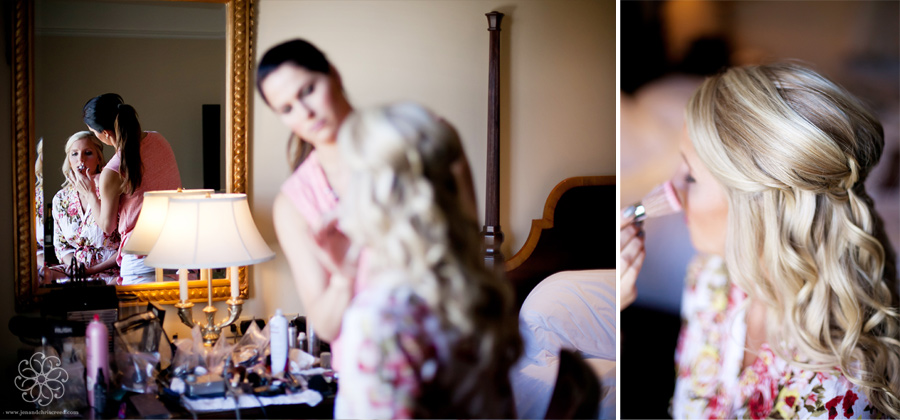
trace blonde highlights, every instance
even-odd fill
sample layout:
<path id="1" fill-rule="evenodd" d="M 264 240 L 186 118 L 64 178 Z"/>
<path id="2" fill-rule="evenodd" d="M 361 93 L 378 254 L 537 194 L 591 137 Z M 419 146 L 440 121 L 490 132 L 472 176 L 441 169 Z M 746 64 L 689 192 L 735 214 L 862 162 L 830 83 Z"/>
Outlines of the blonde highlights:
<path id="1" fill-rule="evenodd" d="M 338 143 L 352 176 L 346 193 L 341 198 L 341 226 L 354 242 L 367 244 L 372 252 L 373 270 L 385 274 L 379 281 L 409 284 L 442 321 L 442 328 L 458 338 L 453 349 L 455 366 L 438 372 L 435 382 L 450 398 L 444 403 L 449 412 L 436 412 L 440 417 L 503 417 L 506 408 L 489 397 L 508 385 L 508 371 L 522 351 L 510 288 L 484 266 L 477 224 L 466 212 L 460 202 L 460 191 L 450 167 L 464 156 L 455 128 L 414 103 L 401 103 L 357 112 L 347 118 L 338 134 Z M 401 275 L 391 276 L 391 270 L 399 270 Z M 460 353 L 470 356 L 459 359 Z"/>
<path id="2" fill-rule="evenodd" d="M 41 137 L 38 141 L 36 147 L 36 157 L 34 169 L 36 178 L 35 185 L 36 188 L 43 188 L 43 138 Z"/>
<path id="3" fill-rule="evenodd" d="M 686 112 L 689 135 L 700 158 L 728 193 L 729 209 L 725 257 L 731 279 L 749 295 L 768 304 L 768 342 L 782 358 L 801 367 L 824 372 L 837 368 L 852 382 L 860 386 L 874 406 L 890 417 L 900 417 L 900 350 L 894 255 L 863 181 L 880 158 L 884 144 L 882 125 L 862 104 L 842 88 L 809 69 L 793 64 L 773 64 L 761 66 L 733 68 L 706 80 L 690 100 Z"/>

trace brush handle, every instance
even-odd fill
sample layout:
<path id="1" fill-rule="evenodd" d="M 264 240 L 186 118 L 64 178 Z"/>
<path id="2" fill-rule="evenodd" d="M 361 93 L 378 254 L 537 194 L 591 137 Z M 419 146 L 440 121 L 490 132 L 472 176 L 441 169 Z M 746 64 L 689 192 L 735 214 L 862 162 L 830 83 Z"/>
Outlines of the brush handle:
<path id="1" fill-rule="evenodd" d="M 626 208 L 622 213 L 623 219 L 634 216 L 633 223 L 642 222 L 647 216 L 644 206 L 640 202 Z"/>

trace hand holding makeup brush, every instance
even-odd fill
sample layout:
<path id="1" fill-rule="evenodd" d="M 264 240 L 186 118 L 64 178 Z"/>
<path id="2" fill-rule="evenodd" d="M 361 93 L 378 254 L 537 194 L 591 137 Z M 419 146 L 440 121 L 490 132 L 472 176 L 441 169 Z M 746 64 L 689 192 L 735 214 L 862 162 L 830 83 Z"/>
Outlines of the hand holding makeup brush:
<path id="1" fill-rule="evenodd" d="M 620 260 L 621 275 L 619 284 L 620 296 L 619 311 L 630 305 L 637 298 L 636 279 L 642 266 L 645 256 L 643 222 L 647 217 L 658 217 L 682 211 L 681 200 L 671 181 L 667 181 L 651 190 L 641 201 L 623 210 L 620 225 Z"/>
<path id="2" fill-rule="evenodd" d="M 72 171 L 72 176 L 74 177 L 73 184 L 78 192 L 87 196 L 96 195 L 96 182 L 94 178 L 96 174 L 90 172 L 90 168 L 84 168 L 83 165 Z"/>
<path id="3" fill-rule="evenodd" d="M 644 232 L 642 228 L 642 221 L 636 221 L 634 215 L 623 214 L 620 224 L 620 262 L 619 266 L 621 275 L 619 285 L 620 297 L 619 310 L 621 311 L 634 302 L 637 296 L 636 281 L 639 272 L 641 268 L 645 257 L 644 238 Z"/>

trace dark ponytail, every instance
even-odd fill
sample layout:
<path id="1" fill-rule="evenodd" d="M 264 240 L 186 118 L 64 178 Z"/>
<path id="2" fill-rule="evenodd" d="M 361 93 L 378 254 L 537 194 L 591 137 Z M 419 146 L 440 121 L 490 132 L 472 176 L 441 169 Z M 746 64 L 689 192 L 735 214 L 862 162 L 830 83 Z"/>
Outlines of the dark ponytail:
<path id="1" fill-rule="evenodd" d="M 140 125 L 137 112 L 132 106 L 125 104 L 121 96 L 113 93 L 108 93 L 93 98 L 86 103 L 83 110 L 83 121 L 87 126 L 96 131 L 110 130 L 115 133 L 116 141 L 116 148 L 121 160 L 120 173 L 124 180 L 125 193 L 131 194 L 141 186 L 143 169 L 141 160 L 140 145 L 143 132 Z"/>
<path id="2" fill-rule="evenodd" d="M 268 50 L 263 56 L 257 68 L 257 90 L 268 105 L 268 101 L 262 90 L 262 83 L 270 74 L 283 64 L 289 63 L 313 72 L 331 75 L 332 71 L 331 64 L 323 53 L 311 43 L 301 39 L 295 39 L 275 46 Z M 296 169 L 306 158 L 313 149 L 311 144 L 291 133 L 288 143 L 288 158 L 292 169 Z"/>

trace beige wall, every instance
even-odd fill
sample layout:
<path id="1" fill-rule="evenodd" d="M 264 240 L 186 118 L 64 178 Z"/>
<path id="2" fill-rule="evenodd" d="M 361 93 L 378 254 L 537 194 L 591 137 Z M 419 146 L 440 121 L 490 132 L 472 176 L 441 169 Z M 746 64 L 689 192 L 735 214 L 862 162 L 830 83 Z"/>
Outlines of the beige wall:
<path id="1" fill-rule="evenodd" d="M 615 111 L 616 95 L 615 64 L 615 1 L 584 1 L 531 0 L 527 1 L 460 0 L 444 1 L 297 1 L 263 0 L 259 5 L 257 61 L 270 46 L 300 36 L 319 46 L 340 71 L 351 102 L 359 108 L 398 100 L 413 100 L 425 104 L 454 124 L 460 132 L 473 170 L 482 219 L 484 210 L 487 110 L 488 30 L 484 14 L 495 9 L 504 13 L 501 36 L 501 226 L 507 237 L 502 251 L 508 258 L 523 245 L 532 219 L 540 217 L 547 194 L 561 179 L 581 175 L 611 175 L 616 173 Z M 277 307 L 289 312 L 303 312 L 286 261 L 278 248 L 271 217 L 272 201 L 289 172 L 284 153 L 289 132 L 255 93 L 253 117 L 253 145 L 251 153 L 251 198 L 254 215 L 261 232 L 279 256 L 272 261 L 255 266 L 248 314 L 268 317 Z"/>

